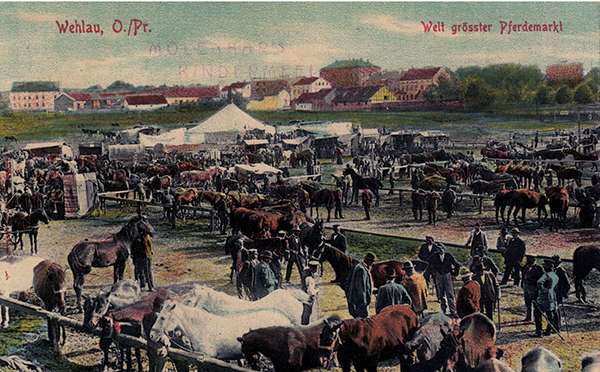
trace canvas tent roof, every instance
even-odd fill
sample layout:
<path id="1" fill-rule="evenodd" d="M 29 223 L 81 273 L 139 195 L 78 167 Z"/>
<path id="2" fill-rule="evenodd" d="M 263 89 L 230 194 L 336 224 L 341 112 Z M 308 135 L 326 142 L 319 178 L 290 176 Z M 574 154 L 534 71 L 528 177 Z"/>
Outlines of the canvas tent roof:
<path id="1" fill-rule="evenodd" d="M 275 128 L 265 124 L 238 108 L 235 104 L 229 104 L 210 117 L 203 121 L 196 126 L 189 129 L 188 133 L 227 132 L 234 131 L 243 132 L 255 129 L 263 130 L 268 133 L 275 134 Z"/>
<path id="2" fill-rule="evenodd" d="M 254 174 L 264 174 L 273 173 L 271 174 L 283 173 L 280 169 L 272 167 L 266 164 L 262 163 L 257 163 L 253 164 L 236 164 L 235 167 L 236 171 L 240 172 L 247 174 L 253 173 Z"/>

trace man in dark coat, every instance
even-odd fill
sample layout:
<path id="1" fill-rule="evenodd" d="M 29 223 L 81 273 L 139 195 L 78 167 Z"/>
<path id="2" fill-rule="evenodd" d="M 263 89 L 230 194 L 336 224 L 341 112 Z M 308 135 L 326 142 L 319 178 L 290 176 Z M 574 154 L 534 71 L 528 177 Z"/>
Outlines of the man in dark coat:
<path id="1" fill-rule="evenodd" d="M 526 316 L 524 320 L 526 322 L 532 321 L 533 307 L 533 301 L 535 301 L 538 293 L 537 286 L 537 282 L 542 275 L 544 274 L 543 267 L 536 262 L 534 256 L 527 256 L 527 260 L 525 265 L 522 270 L 523 277 L 522 284 L 524 299 L 526 310 Z"/>
<path id="2" fill-rule="evenodd" d="M 378 289 L 376 300 L 376 313 L 379 314 L 385 307 L 394 305 L 405 304 L 412 306 L 412 300 L 409 294 L 403 285 L 395 282 L 397 276 L 396 271 L 392 268 L 388 268 L 386 271 L 386 283 Z"/>
<path id="3" fill-rule="evenodd" d="M 342 234 L 340 229 L 340 225 L 334 223 L 333 228 L 333 233 L 331 236 L 331 245 L 336 248 L 343 252 L 346 252 L 348 247 L 347 243 L 347 239 L 345 235 Z"/>
<path id="4" fill-rule="evenodd" d="M 483 262 L 480 262 L 475 265 L 474 270 L 473 279 L 479 284 L 481 292 L 480 304 L 482 312 L 490 319 L 493 320 L 493 315 L 500 298 L 500 288 L 496 278 L 492 272 L 488 271 L 486 266 L 484 266 Z"/>
<path id="5" fill-rule="evenodd" d="M 271 293 L 276 289 L 277 283 L 277 279 L 275 275 L 269 266 L 273 257 L 271 251 L 265 251 L 260 254 L 260 261 L 255 269 L 255 296 L 257 300 L 259 300 L 264 297 Z"/>
<path id="6" fill-rule="evenodd" d="M 446 212 L 448 220 L 450 218 L 451 218 L 454 212 L 454 209 L 456 201 L 456 192 L 449 186 L 447 186 L 447 187 L 442 194 L 441 199 L 442 209 Z"/>
<path id="7" fill-rule="evenodd" d="M 475 229 L 471 233 L 465 245 L 466 248 L 470 248 L 470 256 L 473 257 L 477 255 L 482 256 L 486 254 L 488 250 L 488 246 L 487 237 L 485 233 L 481 229 L 479 223 L 475 223 Z"/>
<path id="8" fill-rule="evenodd" d="M 370 220 L 370 210 L 372 202 L 372 199 L 373 195 L 370 189 L 366 188 L 367 189 L 364 189 L 361 195 L 362 204 L 364 209 L 365 215 L 365 220 Z"/>
<path id="9" fill-rule="evenodd" d="M 557 320 L 556 322 L 558 331 L 561 324 L 561 313 L 559 308 L 563 301 L 568 298 L 568 294 L 570 290 L 570 285 L 567 273 L 565 269 L 561 265 L 561 258 L 557 255 L 555 255 L 551 258 L 554 262 L 554 271 L 558 278 L 558 282 L 555 288 L 555 290 L 557 305 L 556 314 Z"/>
<path id="10" fill-rule="evenodd" d="M 437 191 L 433 190 L 426 197 L 425 202 L 428 213 L 428 224 L 436 225 L 437 219 L 437 214 L 438 202 L 441 197 Z"/>
<path id="11" fill-rule="evenodd" d="M 437 296 L 441 306 L 442 312 L 446 313 L 446 309 L 449 307 L 451 317 L 456 317 L 455 298 L 453 283 L 453 276 L 458 275 L 458 272 L 461 265 L 450 252 L 437 245 L 434 254 L 432 254 L 428 261 L 433 275 L 437 290 Z"/>
<path id="12" fill-rule="evenodd" d="M 476 312 L 480 311 L 480 302 L 481 292 L 479 283 L 472 279 L 472 273 L 465 269 L 459 273 L 459 277 L 463 282 L 463 287 L 458 291 L 456 302 L 456 307 L 457 315 L 461 318 Z"/>
<path id="13" fill-rule="evenodd" d="M 249 257 L 243 264 L 242 268 L 238 274 L 236 278 L 236 285 L 238 296 L 242 300 L 244 292 L 249 300 L 252 301 L 256 300 L 254 284 L 255 282 L 254 274 L 255 276 L 255 269 L 259 262 L 258 257 L 258 253 L 257 249 L 249 249 L 248 251 Z"/>
<path id="14" fill-rule="evenodd" d="M 360 263 L 355 265 L 349 277 L 349 282 L 347 287 L 346 296 L 350 315 L 356 318 L 368 318 L 368 307 L 371 302 L 371 298 L 373 290 L 373 282 L 370 269 L 376 258 L 374 254 L 370 252 L 368 252 Z"/>
<path id="15" fill-rule="evenodd" d="M 538 338 L 542 337 L 542 314 L 545 314 L 548 325 L 543 335 L 549 336 L 553 327 L 557 330 L 559 329 L 559 325 L 557 322 L 556 312 L 557 306 L 555 288 L 558 283 L 558 277 L 553 271 L 554 260 L 549 259 L 544 259 L 544 273 L 537 283 L 538 295 L 534 304 L 534 316 L 536 332 L 530 336 Z"/>
<path id="16" fill-rule="evenodd" d="M 304 284 L 304 274 L 307 267 L 307 257 L 308 255 L 304 246 L 300 238 L 300 228 L 296 225 L 292 230 L 292 234 L 287 238 L 288 262 L 286 270 L 285 281 L 289 283 L 294 263 L 298 269 L 301 279 L 301 283 Z"/>
<path id="17" fill-rule="evenodd" d="M 521 263 L 526 253 L 526 244 L 520 237 L 520 230 L 516 227 L 511 230 L 513 237 L 509 240 L 504 256 L 506 269 L 502 280 L 501 285 L 507 285 L 510 276 L 512 275 L 514 279 L 514 286 L 520 286 Z"/>

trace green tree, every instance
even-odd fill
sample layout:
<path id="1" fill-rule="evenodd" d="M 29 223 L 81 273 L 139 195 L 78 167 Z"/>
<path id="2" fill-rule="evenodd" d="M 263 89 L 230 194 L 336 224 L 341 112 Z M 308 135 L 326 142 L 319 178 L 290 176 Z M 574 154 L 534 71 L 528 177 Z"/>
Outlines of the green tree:
<path id="1" fill-rule="evenodd" d="M 599 91 L 600 79 L 600 68 L 598 67 L 593 67 L 586 76 L 585 82 L 586 82 L 591 89 L 593 93 L 597 95 Z"/>
<path id="2" fill-rule="evenodd" d="M 103 90 L 103 88 L 99 85 L 94 85 L 87 88 L 83 89 L 83 92 L 93 93 L 98 92 L 102 92 Z"/>
<path id="3" fill-rule="evenodd" d="M 555 96 L 555 100 L 557 104 L 568 104 L 573 102 L 573 90 L 566 85 L 562 85 L 556 92 Z"/>
<path id="4" fill-rule="evenodd" d="M 467 105 L 476 108 L 487 108 L 494 100 L 494 93 L 487 83 L 482 79 L 478 77 L 468 76 L 462 83 L 460 87 L 460 91 Z"/>
<path id="5" fill-rule="evenodd" d="M 130 91 L 135 89 L 135 85 L 119 80 L 117 80 L 108 86 L 106 90 L 114 92 L 115 91 Z"/>
<path id="6" fill-rule="evenodd" d="M 538 90 L 535 96 L 535 103 L 539 105 L 545 105 L 552 104 L 553 102 L 555 93 L 554 92 L 550 87 L 546 85 L 542 85 Z"/>
<path id="7" fill-rule="evenodd" d="M 451 79 L 441 78 L 437 86 L 432 86 L 427 89 L 425 93 L 427 100 L 435 102 L 439 101 L 443 101 L 456 100 L 460 98 L 460 94 L 458 90 L 458 86 L 454 80 Z"/>
<path id="8" fill-rule="evenodd" d="M 576 103 L 581 104 L 587 104 L 592 103 L 597 101 L 597 97 L 596 96 L 592 91 L 588 84 L 584 83 L 577 87 L 573 98 Z"/>

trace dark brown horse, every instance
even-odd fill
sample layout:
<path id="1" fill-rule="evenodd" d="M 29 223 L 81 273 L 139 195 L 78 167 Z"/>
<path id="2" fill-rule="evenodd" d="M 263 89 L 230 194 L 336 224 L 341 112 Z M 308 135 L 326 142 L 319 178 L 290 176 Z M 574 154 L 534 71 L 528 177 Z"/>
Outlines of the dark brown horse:
<path id="1" fill-rule="evenodd" d="M 547 217 L 546 205 L 548 202 L 547 198 L 545 195 L 535 191 L 526 189 L 520 189 L 518 190 L 513 190 L 507 194 L 509 208 L 508 213 L 508 221 L 510 221 L 510 214 L 514 207 L 513 219 L 517 225 L 518 223 L 517 216 L 520 210 L 522 213 L 522 218 L 524 224 L 525 222 L 525 213 L 527 208 L 535 208 L 538 212 L 538 223 L 542 224 L 541 217 L 541 213 L 543 212 L 546 219 Z"/>
<path id="2" fill-rule="evenodd" d="M 23 212 L 18 212 L 13 218 L 11 226 L 12 235 L 15 247 L 20 243 L 21 251 L 23 248 L 23 234 L 28 234 L 31 248 L 31 254 L 37 253 L 37 240 L 39 224 L 41 222 L 48 224 L 49 222 L 49 218 L 44 209 L 37 209 L 30 214 Z"/>
<path id="3" fill-rule="evenodd" d="M 566 186 L 562 187 L 558 186 L 551 186 L 544 189 L 548 198 L 548 202 L 550 211 L 551 221 L 551 230 L 555 228 L 557 232 L 559 223 L 566 223 L 567 215 L 568 210 L 570 201 L 569 198 L 569 194 Z"/>
<path id="4" fill-rule="evenodd" d="M 554 164 L 550 164 L 549 167 L 556 172 L 559 185 L 564 186 L 565 180 L 569 180 L 571 179 L 575 181 L 578 187 L 581 187 L 582 183 L 582 176 L 583 172 L 581 170 L 574 167 L 567 167 L 559 166 Z"/>
<path id="5" fill-rule="evenodd" d="M 334 190 L 324 189 L 319 190 L 312 186 L 303 183 L 302 188 L 309 193 L 310 202 L 311 218 L 313 205 L 315 207 L 317 216 L 316 217 L 318 220 L 319 216 L 319 206 L 325 206 L 328 212 L 327 222 L 331 221 L 330 220 L 331 211 L 334 207 L 334 198 L 335 200 Z"/>
<path id="6" fill-rule="evenodd" d="M 79 310 L 82 311 L 82 291 L 85 280 L 85 276 L 91 272 L 92 267 L 114 267 L 113 276 L 114 282 L 123 279 L 124 272 L 129 255 L 129 251 L 134 240 L 138 239 L 145 234 L 152 236 L 154 233 L 154 229 L 145 216 L 135 216 L 128 221 L 127 224 L 122 227 L 120 231 L 103 240 L 95 241 L 84 240 L 76 244 L 68 255 L 68 262 L 73 274 L 73 285 L 77 298 L 77 305 Z"/>
<path id="7" fill-rule="evenodd" d="M 33 288 L 36 295 L 43 301 L 45 310 L 53 312 L 54 310 L 63 315 L 65 309 L 64 292 L 65 272 L 60 264 L 49 260 L 44 260 L 34 267 Z M 58 320 L 48 317 L 48 336 L 56 352 L 59 347 L 60 333 L 61 327 L 63 332 L 63 345 L 66 337 L 64 326 L 60 327 Z"/>
<path id="8" fill-rule="evenodd" d="M 573 256 L 573 270 L 576 294 L 578 301 L 584 303 L 587 301 L 586 296 L 586 292 L 583 283 L 584 279 L 590 272 L 594 268 L 600 272 L 600 246 L 596 245 L 584 245 L 586 246 L 581 246 L 575 249 Z"/>
<path id="9" fill-rule="evenodd" d="M 382 183 L 378 179 L 370 177 L 363 177 L 358 174 L 353 168 L 349 167 L 344 170 L 343 174 L 344 176 L 349 175 L 351 176 L 353 183 L 353 197 L 354 201 L 358 204 L 358 198 L 359 190 L 368 188 L 372 191 L 376 198 L 375 206 L 378 206 L 380 197 L 379 194 L 379 189 L 384 187 Z"/>
<path id="10" fill-rule="evenodd" d="M 213 208 L 216 208 L 218 202 L 226 198 L 226 194 L 218 192 L 202 190 L 199 190 L 197 194 L 197 198 L 199 202 L 205 201 L 210 203 Z"/>

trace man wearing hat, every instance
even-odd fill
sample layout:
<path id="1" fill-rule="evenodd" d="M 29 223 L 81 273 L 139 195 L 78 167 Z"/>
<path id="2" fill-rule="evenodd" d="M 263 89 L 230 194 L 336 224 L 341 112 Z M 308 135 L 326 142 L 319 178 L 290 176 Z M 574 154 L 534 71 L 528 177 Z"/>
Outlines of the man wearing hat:
<path id="1" fill-rule="evenodd" d="M 289 284 L 294 263 L 298 269 L 299 274 L 301 279 L 301 284 L 304 280 L 305 269 L 307 268 L 306 264 L 307 256 L 306 249 L 301 241 L 300 234 L 301 229 L 297 225 L 292 228 L 292 233 L 287 239 L 288 261 L 286 271 L 285 281 Z"/>
<path id="2" fill-rule="evenodd" d="M 339 224 L 334 224 L 333 227 L 333 233 L 331 236 L 331 245 L 336 248 L 343 252 L 347 252 L 347 238 L 341 233 L 340 226 Z"/>
<path id="3" fill-rule="evenodd" d="M 488 246 L 486 234 L 481 230 L 479 223 L 476 223 L 474 229 L 471 233 L 465 245 L 468 248 L 470 248 L 470 257 L 477 255 L 483 256 L 488 250 Z"/>
<path id="4" fill-rule="evenodd" d="M 315 260 L 308 261 L 308 267 L 305 271 L 304 275 L 305 279 L 304 281 L 303 290 L 308 294 L 309 298 L 307 302 L 303 303 L 303 313 L 301 319 L 301 325 L 307 325 L 312 321 L 316 321 L 319 317 L 319 299 L 322 295 L 321 286 L 321 280 L 318 274 L 320 263 Z"/>
<path id="5" fill-rule="evenodd" d="M 361 196 L 362 204 L 364 209 L 365 215 L 365 220 L 370 220 L 370 210 L 372 202 L 373 194 L 369 188 L 366 188 L 362 191 Z"/>
<path id="6" fill-rule="evenodd" d="M 506 249 L 510 236 L 508 236 L 508 230 L 506 227 L 502 227 L 498 236 L 496 244 L 496 249 L 503 255 L 506 250 Z"/>
<path id="7" fill-rule="evenodd" d="M 526 263 L 522 270 L 523 277 L 522 284 L 524 299 L 526 310 L 526 316 L 524 320 L 526 322 L 532 321 L 533 307 L 533 303 L 536 299 L 538 294 L 537 286 L 537 282 L 544 273 L 543 267 L 535 261 L 535 257 L 528 255 L 526 258 Z"/>
<path id="8" fill-rule="evenodd" d="M 489 319 L 493 320 L 493 315 L 500 298 L 500 287 L 494 274 L 487 269 L 483 262 L 479 262 L 475 264 L 472 278 L 479 284 L 481 293 L 480 300 L 480 306 L 482 311 Z"/>
<path id="9" fill-rule="evenodd" d="M 556 315 L 558 319 L 557 319 L 556 323 L 559 327 L 561 324 L 561 315 L 559 307 L 564 300 L 568 298 L 568 294 L 570 290 L 570 285 L 567 273 L 565 269 L 561 265 L 561 260 L 559 255 L 553 255 L 551 259 L 554 263 L 553 266 L 554 266 L 553 270 L 558 278 L 558 282 L 555 288 L 556 299 L 557 303 Z M 559 330 L 558 326 L 556 330 Z"/>
<path id="10" fill-rule="evenodd" d="M 400 284 L 395 281 L 397 277 L 395 269 L 391 268 L 386 268 L 386 283 L 378 289 L 376 299 L 376 314 L 379 314 L 383 308 L 394 305 L 405 304 L 412 306 L 412 300 L 406 289 Z"/>
<path id="11" fill-rule="evenodd" d="M 428 261 L 437 289 L 436 292 L 441 308 L 442 312 L 446 312 L 448 306 L 450 311 L 450 316 L 456 317 L 455 298 L 453 283 L 453 275 L 457 277 L 459 269 L 461 266 L 453 255 L 438 245 Z"/>
<path id="12" fill-rule="evenodd" d="M 350 275 L 346 293 L 347 302 L 350 315 L 356 318 L 368 318 L 368 307 L 371 302 L 371 298 L 373 289 L 373 282 L 370 269 L 376 258 L 374 254 L 368 251 L 361 262 L 355 265 Z"/>
<path id="13" fill-rule="evenodd" d="M 424 276 L 414 270 L 414 266 L 411 261 L 403 262 L 402 268 L 405 273 L 401 283 L 405 288 L 411 297 L 412 303 L 412 307 L 416 314 L 420 317 L 422 316 L 424 310 L 428 308 L 427 303 L 427 285 Z"/>
<path id="14" fill-rule="evenodd" d="M 435 227 L 437 220 L 437 214 L 438 202 L 441 198 L 438 192 L 433 190 L 425 196 L 425 202 L 426 208 L 428 212 L 428 224 L 433 224 Z"/>
<path id="15" fill-rule="evenodd" d="M 255 296 L 257 300 L 259 300 L 264 297 L 271 293 L 276 289 L 277 283 L 277 279 L 274 273 L 270 268 L 270 264 L 272 260 L 272 252 L 268 251 L 263 251 L 260 255 L 260 261 L 257 265 L 255 269 Z"/>
<path id="16" fill-rule="evenodd" d="M 519 286 L 520 282 L 521 263 L 526 253 L 526 244 L 520 237 L 520 230 L 516 227 L 511 230 L 512 238 L 508 241 L 506 250 L 504 254 L 505 265 L 506 269 L 502 280 L 501 285 L 507 285 L 509 279 L 512 274 L 515 286 Z"/>
<path id="17" fill-rule="evenodd" d="M 555 288 L 558 282 L 558 277 L 553 271 L 554 260 L 550 259 L 544 259 L 544 273 L 538 281 L 537 283 L 538 295 L 534 304 L 534 309 L 535 333 L 529 336 L 537 338 L 542 337 L 542 314 L 545 314 L 548 324 L 544 335 L 549 336 L 553 327 L 557 330 L 559 329 L 558 318 L 556 314 L 557 305 L 556 300 Z"/>
<path id="18" fill-rule="evenodd" d="M 254 285 L 254 281 L 255 269 L 259 262 L 258 257 L 258 249 L 249 249 L 248 251 L 249 257 L 243 264 L 242 268 L 238 274 L 236 278 L 236 285 L 238 296 L 241 300 L 243 297 L 243 291 L 251 302 L 252 301 L 256 300 L 255 290 Z"/>
<path id="19" fill-rule="evenodd" d="M 462 267 L 459 272 L 459 279 L 462 279 L 463 285 L 457 294 L 456 303 L 456 312 L 459 317 L 462 318 L 468 315 L 480 311 L 480 304 L 481 292 L 479 283 L 472 279 L 472 273 L 466 268 Z"/>

